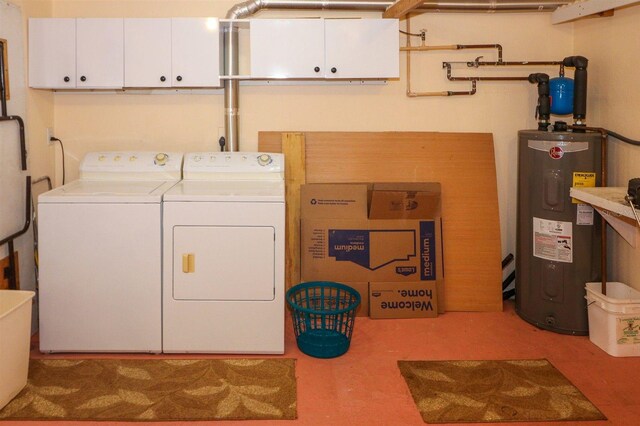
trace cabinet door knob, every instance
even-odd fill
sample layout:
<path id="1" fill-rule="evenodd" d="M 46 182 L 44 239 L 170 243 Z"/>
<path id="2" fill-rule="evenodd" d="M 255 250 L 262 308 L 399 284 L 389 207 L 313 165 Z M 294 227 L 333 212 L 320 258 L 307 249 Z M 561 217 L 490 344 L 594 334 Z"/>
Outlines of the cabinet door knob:
<path id="1" fill-rule="evenodd" d="M 64 82 L 69 82 L 70 80 L 71 79 L 67 76 L 64 77 Z"/>
<path id="2" fill-rule="evenodd" d="M 332 66 L 331 71 L 332 73 L 336 73 L 337 72 L 337 68 L 333 67 Z"/>
<path id="3" fill-rule="evenodd" d="M 86 76 L 81 76 L 80 80 L 83 82 L 85 82 L 87 80 Z"/>
<path id="4" fill-rule="evenodd" d="M 161 76 L 160 79 L 161 82 L 165 82 L 166 81 L 166 77 L 165 76 Z"/>
<path id="5" fill-rule="evenodd" d="M 320 70 L 320 67 L 316 66 L 314 69 L 314 70 L 317 74 Z"/>
<path id="6" fill-rule="evenodd" d="M 181 77 L 180 75 L 176 77 L 177 82 L 178 81 L 182 81 L 182 75 Z"/>

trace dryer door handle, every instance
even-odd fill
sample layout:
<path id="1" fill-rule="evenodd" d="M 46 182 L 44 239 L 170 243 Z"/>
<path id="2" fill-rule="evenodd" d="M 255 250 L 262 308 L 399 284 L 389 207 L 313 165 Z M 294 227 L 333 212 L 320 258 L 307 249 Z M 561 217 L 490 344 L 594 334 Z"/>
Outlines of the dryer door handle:
<path id="1" fill-rule="evenodd" d="M 195 254 L 192 253 L 182 254 L 182 269 L 183 273 L 194 273 L 195 271 Z"/>

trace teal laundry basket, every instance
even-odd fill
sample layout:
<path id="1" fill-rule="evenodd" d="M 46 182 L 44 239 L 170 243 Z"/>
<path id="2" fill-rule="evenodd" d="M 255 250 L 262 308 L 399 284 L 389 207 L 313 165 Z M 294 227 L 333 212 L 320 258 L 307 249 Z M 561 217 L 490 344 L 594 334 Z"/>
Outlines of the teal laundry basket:
<path id="1" fill-rule="evenodd" d="M 305 354 L 319 358 L 333 358 L 346 353 L 349 348 L 355 320 L 355 312 L 361 300 L 359 293 L 352 288 L 340 283 L 321 281 L 300 283 L 289 289 L 286 294 L 286 299 L 292 310 L 293 325 L 299 349 Z"/>

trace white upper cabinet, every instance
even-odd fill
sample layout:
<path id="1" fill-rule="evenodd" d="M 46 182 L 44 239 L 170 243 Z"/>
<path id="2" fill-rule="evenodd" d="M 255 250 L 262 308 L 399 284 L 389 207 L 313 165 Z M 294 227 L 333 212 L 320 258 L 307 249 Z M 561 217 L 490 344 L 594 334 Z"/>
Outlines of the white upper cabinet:
<path id="1" fill-rule="evenodd" d="M 326 19 L 325 24 L 325 64 L 328 78 L 363 78 L 399 78 L 399 25 L 397 19 Z"/>
<path id="2" fill-rule="evenodd" d="M 124 29 L 125 59 L 125 87 L 218 87 L 220 83 L 220 36 L 218 18 L 136 18 L 134 19 L 125 19 Z"/>
<path id="3" fill-rule="evenodd" d="M 124 40 L 123 19 L 83 19 L 76 19 L 76 71 L 77 79 L 76 88 L 122 88 L 124 77 L 123 71 L 124 67 L 123 44 Z"/>
<path id="4" fill-rule="evenodd" d="M 29 87 L 58 89 L 77 88 L 121 88 L 123 81 L 123 19 L 115 19 L 31 18 L 29 22 Z"/>
<path id="5" fill-rule="evenodd" d="M 124 38 L 125 42 L 124 55 L 124 87 L 171 87 L 172 83 L 171 56 L 171 18 L 124 18 Z"/>
<path id="6" fill-rule="evenodd" d="M 250 24 L 251 78 L 325 78 L 330 79 L 399 78 L 399 25 L 397 19 L 253 19 Z"/>
<path id="7" fill-rule="evenodd" d="M 29 23 L 29 86 L 36 88 L 76 88 L 76 19 L 64 19 L 30 18 Z"/>
<path id="8" fill-rule="evenodd" d="M 172 18 L 172 85 L 179 87 L 220 87 L 220 32 L 218 18 Z"/>
<path id="9" fill-rule="evenodd" d="M 253 19 L 250 25 L 250 44 L 251 76 L 255 78 L 324 78 L 325 72 L 324 33 L 324 23 L 322 19 Z"/>
<path id="10" fill-rule="evenodd" d="M 60 89 L 99 89 L 181 87 L 220 87 L 220 35 L 219 20 L 214 18 L 33 18 L 29 20 L 29 86 L 35 88 Z"/>

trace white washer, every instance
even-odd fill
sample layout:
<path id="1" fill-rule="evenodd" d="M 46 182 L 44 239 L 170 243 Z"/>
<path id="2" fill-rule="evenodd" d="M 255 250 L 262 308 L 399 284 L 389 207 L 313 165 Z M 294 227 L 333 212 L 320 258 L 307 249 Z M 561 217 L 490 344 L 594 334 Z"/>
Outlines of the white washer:
<path id="1" fill-rule="evenodd" d="M 163 352 L 238 353 L 263 353 L 280 354 L 284 352 L 284 238 L 285 216 L 284 191 L 284 158 L 281 154 L 247 153 L 233 152 L 223 153 L 186 153 L 183 172 L 184 179 L 165 194 L 163 206 Z"/>
<path id="2" fill-rule="evenodd" d="M 40 350 L 44 352 L 161 352 L 161 248 L 161 195 L 179 181 L 183 154 L 146 152 L 104 152 L 87 154 L 80 166 L 80 179 L 41 195 L 38 199 Z"/>

